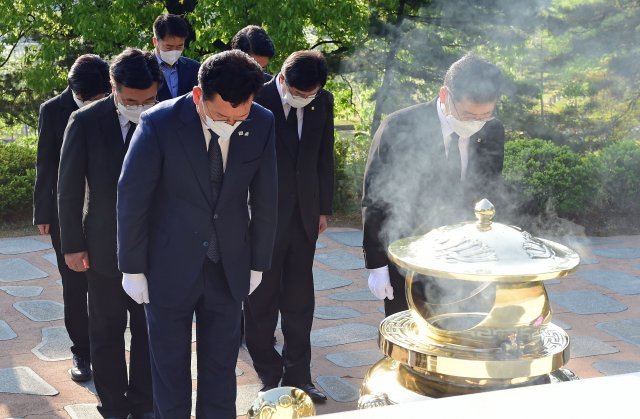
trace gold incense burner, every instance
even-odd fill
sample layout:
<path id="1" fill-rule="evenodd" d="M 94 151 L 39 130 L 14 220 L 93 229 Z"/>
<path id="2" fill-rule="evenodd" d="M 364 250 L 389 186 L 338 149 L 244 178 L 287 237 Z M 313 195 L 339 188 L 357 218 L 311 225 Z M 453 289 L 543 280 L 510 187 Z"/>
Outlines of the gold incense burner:
<path id="1" fill-rule="evenodd" d="M 551 323 L 551 310 L 543 281 L 565 276 L 576 269 L 580 260 L 577 253 L 558 243 L 534 237 L 519 228 L 492 222 L 496 210 L 488 200 L 484 199 L 475 205 L 476 221 L 437 228 L 422 236 L 410 237 L 393 242 L 388 249 L 389 259 L 405 271 L 407 298 L 409 310 L 391 315 L 380 323 L 378 345 L 386 357 L 370 368 L 363 382 L 359 407 L 363 408 L 498 389 L 576 379 L 575 375 L 562 367 L 569 361 L 569 337 L 563 329 Z"/>

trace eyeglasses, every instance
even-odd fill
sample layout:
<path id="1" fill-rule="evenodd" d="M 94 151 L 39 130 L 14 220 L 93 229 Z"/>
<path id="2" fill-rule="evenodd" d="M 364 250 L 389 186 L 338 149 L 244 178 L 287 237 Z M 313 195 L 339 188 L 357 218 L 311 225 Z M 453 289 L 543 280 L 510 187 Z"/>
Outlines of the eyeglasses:
<path id="1" fill-rule="evenodd" d="M 234 125 L 230 122 L 233 121 L 233 123 L 240 122 L 246 122 L 251 121 L 251 119 L 247 117 L 248 118 L 241 118 L 227 117 L 216 112 L 216 115 L 220 117 L 219 119 L 213 118 L 213 116 L 209 116 L 213 121 L 218 122 L 224 122 L 228 123 L 231 125 Z M 211 115 L 213 115 L 214 114 L 210 111 L 208 106 L 204 100 L 202 100 L 202 102 L 207 112 Z"/>
<path id="2" fill-rule="evenodd" d="M 285 78 L 284 82 L 292 96 L 296 98 L 306 99 L 310 99 L 312 100 L 316 98 L 319 92 L 309 95 L 300 95 L 294 94 L 290 85 Z"/>
<path id="3" fill-rule="evenodd" d="M 447 89 L 448 93 L 447 98 L 452 105 L 455 111 L 458 116 L 460 121 L 470 121 L 487 122 L 495 119 L 495 115 L 493 115 L 494 110 L 490 116 L 484 117 L 479 117 L 475 115 L 462 115 L 455 105 L 455 100 L 453 95 L 450 90 Z"/>
<path id="4" fill-rule="evenodd" d="M 134 111 L 143 108 L 151 107 L 154 106 L 160 102 L 157 100 L 155 100 L 153 101 L 146 102 L 141 105 L 135 105 L 129 104 L 131 105 L 122 104 L 126 110 L 130 111 Z"/>

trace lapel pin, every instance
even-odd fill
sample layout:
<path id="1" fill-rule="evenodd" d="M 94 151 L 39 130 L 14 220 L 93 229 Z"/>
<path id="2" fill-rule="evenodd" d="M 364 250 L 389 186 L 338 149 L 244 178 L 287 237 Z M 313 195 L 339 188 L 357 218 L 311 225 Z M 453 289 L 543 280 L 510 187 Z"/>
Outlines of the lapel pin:
<path id="1" fill-rule="evenodd" d="M 478 138 L 477 141 L 479 143 L 483 140 L 480 138 Z"/>
<path id="2" fill-rule="evenodd" d="M 244 133 L 243 135 L 244 131 L 239 131 L 238 134 L 240 136 L 244 135 Z"/>
<path id="3" fill-rule="evenodd" d="M 244 136 L 247 136 L 248 138 L 249 134 L 249 131 L 245 131 L 247 132 L 244 132 Z"/>
<path id="4" fill-rule="evenodd" d="M 313 106 L 312 105 L 311 110 L 315 110 L 315 107 Z"/>

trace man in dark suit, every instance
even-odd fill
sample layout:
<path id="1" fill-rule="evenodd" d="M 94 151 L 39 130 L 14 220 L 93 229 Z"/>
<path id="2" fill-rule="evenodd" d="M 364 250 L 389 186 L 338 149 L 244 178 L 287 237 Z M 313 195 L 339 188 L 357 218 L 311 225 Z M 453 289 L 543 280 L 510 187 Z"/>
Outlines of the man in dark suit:
<path id="1" fill-rule="evenodd" d="M 331 93 L 323 89 L 327 76 L 327 67 L 322 53 L 315 51 L 297 51 L 286 59 L 279 74 L 266 85 L 255 101 L 274 112 L 276 124 L 276 143 L 278 167 L 278 227 L 272 267 L 264 276 L 261 284 L 249 298 L 245 308 L 245 338 L 254 366 L 263 384 L 263 392 L 282 384 L 302 388 L 316 401 L 325 401 L 327 397 L 312 384 L 310 372 L 311 351 L 310 338 L 315 302 L 312 269 L 316 239 L 327 227 L 327 216 L 331 214 L 334 182 L 334 142 L 333 97 Z M 282 356 L 273 348 L 272 339 L 278 318 L 280 312 L 284 344 Z"/>
<path id="2" fill-rule="evenodd" d="M 504 128 L 501 122 L 494 118 L 495 107 L 500 94 L 502 75 L 497 67 L 473 54 L 467 54 L 449 68 L 437 99 L 398 111 L 388 116 L 377 130 L 370 148 L 364 179 L 364 191 L 362 200 L 364 233 L 363 246 L 366 266 L 370 271 L 368 282 L 373 295 L 384 300 L 386 316 L 407 309 L 404 275 L 389 261 L 386 251 L 388 245 L 399 238 L 425 233 L 436 227 L 470 219 L 474 202 L 484 197 L 492 199 L 500 190 L 504 153 Z"/>
<path id="3" fill-rule="evenodd" d="M 198 382 L 196 414 L 200 418 L 235 418 L 236 383 L 235 368 L 240 342 L 240 313 L 242 300 L 260 283 L 262 275 L 270 266 L 277 219 L 277 177 L 273 114 L 251 101 L 262 85 L 262 72 L 258 64 L 245 53 L 234 49 L 212 56 L 203 63 L 199 72 L 199 84 L 192 93 L 161 104 L 143 117 L 125 161 L 118 189 L 118 253 L 120 268 L 124 272 L 123 287 L 134 300 L 145 305 L 148 322 L 156 418 L 188 418 L 191 410 L 192 379 L 190 372 L 192 323 L 194 311 L 196 318 Z"/>
<path id="4" fill-rule="evenodd" d="M 158 86 L 163 82 L 162 73 L 153 54 L 134 49 L 127 49 L 114 59 L 110 68 L 112 95 L 72 114 L 65 133 L 61 156 L 58 187 L 62 249 L 67 265 L 74 271 L 87 273 L 89 297 L 91 355 L 94 373 L 94 380 L 100 403 L 97 410 L 105 417 L 125 418 L 130 414 L 135 418 L 150 418 L 152 409 L 151 375 L 144 309 L 127 296 L 121 285 L 122 275 L 117 266 L 117 230 L 116 207 L 117 185 L 126 151 L 141 112 L 155 105 Z M 124 335 L 127 325 L 127 312 L 131 331 L 130 365 L 127 379 Z"/>
<path id="5" fill-rule="evenodd" d="M 68 87 L 59 95 L 42 104 L 40 108 L 38 132 L 38 144 L 36 166 L 36 176 L 33 199 L 34 207 L 34 223 L 43 235 L 50 234 L 55 253 L 63 287 L 64 317 L 65 326 L 72 343 L 73 365 L 70 371 L 71 377 L 74 381 L 86 381 L 91 379 L 89 334 L 87 300 L 87 281 L 84 274 L 70 270 L 66 265 L 60 246 L 60 231 L 58 218 L 57 191 L 58 170 L 64 131 L 71 113 L 107 95 L 110 89 L 108 64 L 97 55 L 87 54 L 76 59 L 68 74 Z"/>
<path id="6" fill-rule="evenodd" d="M 243 28 L 233 37 L 230 45 L 232 49 L 238 49 L 248 54 L 257 61 L 262 68 L 264 73 L 264 79 L 265 83 L 271 80 L 273 76 L 267 72 L 269 62 L 275 55 L 275 49 L 271 39 L 263 28 L 255 25 L 250 25 Z"/>
<path id="7" fill-rule="evenodd" d="M 157 99 L 161 101 L 177 97 L 190 92 L 197 83 L 198 70 L 201 65 L 198 61 L 182 56 L 185 46 L 185 42 L 189 34 L 189 28 L 187 23 L 180 15 L 164 14 L 157 17 L 153 25 L 154 36 L 153 41 L 156 56 L 164 77 L 165 82 L 160 87 Z"/>

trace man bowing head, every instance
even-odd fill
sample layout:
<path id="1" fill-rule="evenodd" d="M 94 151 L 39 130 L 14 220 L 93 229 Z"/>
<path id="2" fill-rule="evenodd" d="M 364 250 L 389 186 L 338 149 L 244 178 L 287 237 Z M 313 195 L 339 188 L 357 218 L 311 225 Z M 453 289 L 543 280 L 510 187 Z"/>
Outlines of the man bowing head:
<path id="1" fill-rule="evenodd" d="M 201 64 L 197 84 L 191 93 L 163 102 L 142 116 L 124 163 L 118 187 L 118 257 L 120 269 L 124 272 L 123 288 L 135 301 L 145 304 L 148 320 L 155 418 L 189 417 L 191 409 L 191 339 L 193 313 L 196 317 L 198 370 L 196 417 L 235 418 L 236 381 L 235 368 L 239 345 L 241 301 L 260 283 L 262 273 L 270 268 L 275 233 L 277 206 L 277 180 L 274 138 L 274 119 L 271 112 L 251 102 L 264 81 L 259 65 L 244 52 L 233 50 L 214 55 Z M 246 202 L 250 196 L 251 217 Z"/>

